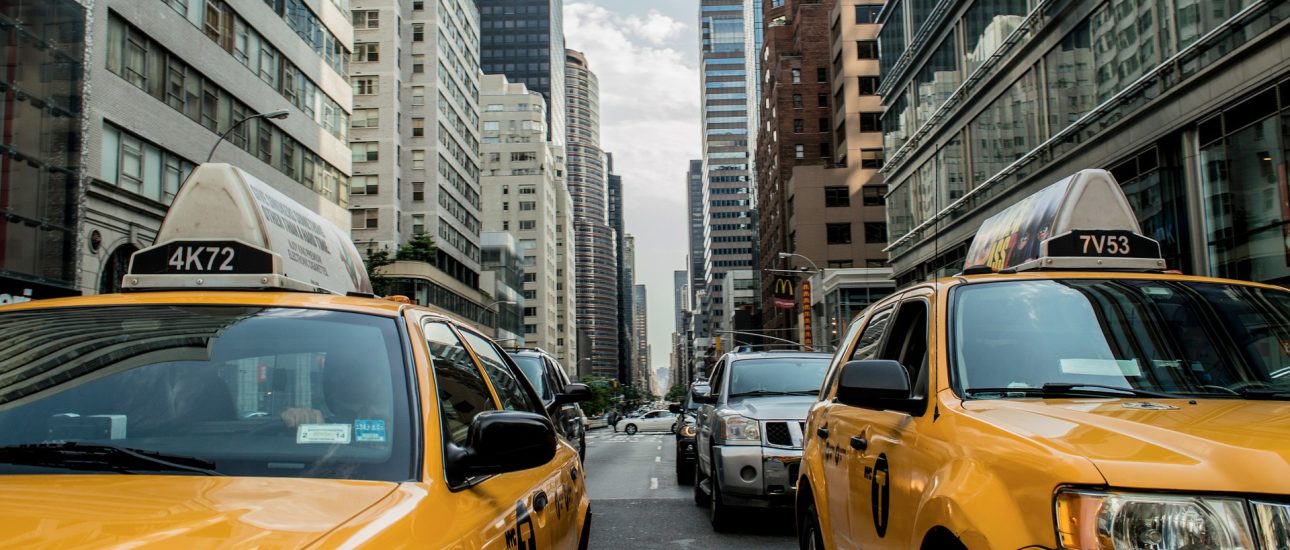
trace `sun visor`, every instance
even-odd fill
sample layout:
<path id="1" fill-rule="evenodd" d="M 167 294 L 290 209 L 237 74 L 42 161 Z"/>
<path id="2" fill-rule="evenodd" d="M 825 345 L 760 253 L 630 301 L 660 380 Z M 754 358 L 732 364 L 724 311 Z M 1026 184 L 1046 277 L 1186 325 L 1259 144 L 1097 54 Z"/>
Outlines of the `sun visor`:
<path id="1" fill-rule="evenodd" d="M 1081 171 L 1024 198 L 986 220 L 979 228 L 969 249 L 965 264 L 970 269 L 984 266 L 991 270 L 1074 269 L 1164 270 L 1165 265 L 1157 242 L 1142 235 L 1137 219 L 1121 188 L 1108 171 L 1098 169 Z"/>
<path id="2" fill-rule="evenodd" d="M 371 293 L 371 284 L 360 255 L 345 231 L 240 168 L 221 163 L 205 163 L 195 169 L 178 192 L 157 235 L 156 245 L 134 253 L 122 286 L 123 290 L 193 288 L 216 289 L 283 289 L 344 294 L 352 292 Z"/>

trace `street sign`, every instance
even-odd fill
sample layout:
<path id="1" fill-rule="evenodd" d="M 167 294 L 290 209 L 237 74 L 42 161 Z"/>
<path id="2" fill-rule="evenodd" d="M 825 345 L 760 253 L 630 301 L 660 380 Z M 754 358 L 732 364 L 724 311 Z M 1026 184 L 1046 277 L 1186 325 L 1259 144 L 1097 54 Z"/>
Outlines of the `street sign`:
<path id="1" fill-rule="evenodd" d="M 793 279 L 785 276 L 775 276 L 772 281 L 772 302 L 775 307 L 785 309 L 791 309 L 795 308 L 796 297 Z"/>

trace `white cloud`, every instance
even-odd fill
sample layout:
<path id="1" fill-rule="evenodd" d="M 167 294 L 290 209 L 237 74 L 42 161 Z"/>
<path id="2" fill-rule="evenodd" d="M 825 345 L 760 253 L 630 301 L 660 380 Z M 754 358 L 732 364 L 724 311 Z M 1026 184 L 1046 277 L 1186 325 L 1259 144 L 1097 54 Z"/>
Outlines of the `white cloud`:
<path id="1" fill-rule="evenodd" d="M 648 285 L 651 362 L 654 368 L 668 366 L 673 318 L 673 270 L 684 269 L 688 245 L 686 197 L 688 160 L 701 157 L 699 96 L 698 37 L 693 27 L 652 9 L 644 16 L 619 14 L 587 0 L 568 1 L 563 9 L 566 47 L 583 52 L 600 83 L 601 147 L 614 155 L 615 172 L 623 176 L 626 230 L 637 237 L 636 282 Z"/>

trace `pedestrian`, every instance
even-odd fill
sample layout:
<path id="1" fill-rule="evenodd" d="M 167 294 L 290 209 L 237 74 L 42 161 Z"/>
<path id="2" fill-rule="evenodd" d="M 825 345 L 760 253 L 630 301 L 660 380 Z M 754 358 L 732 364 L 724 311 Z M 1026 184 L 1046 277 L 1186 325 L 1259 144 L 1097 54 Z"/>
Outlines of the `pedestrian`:
<path id="1" fill-rule="evenodd" d="M 619 419 L 619 415 L 616 409 L 611 409 L 609 413 L 607 418 L 608 422 L 613 429 L 616 434 L 617 431 L 617 427 L 616 425 Z"/>

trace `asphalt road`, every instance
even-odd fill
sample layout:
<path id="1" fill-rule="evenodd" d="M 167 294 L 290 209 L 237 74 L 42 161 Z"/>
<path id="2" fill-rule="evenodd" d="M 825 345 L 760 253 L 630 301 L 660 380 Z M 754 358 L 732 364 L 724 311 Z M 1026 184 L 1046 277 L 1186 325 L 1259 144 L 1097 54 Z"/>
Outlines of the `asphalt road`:
<path id="1" fill-rule="evenodd" d="M 676 484 L 674 437 L 668 433 L 642 433 L 632 436 L 606 429 L 588 431 L 585 470 L 594 515 L 590 548 L 617 550 L 654 549 L 797 549 L 791 513 L 760 510 L 739 510 L 747 520 L 738 522 L 740 526 L 727 533 L 715 533 L 708 520 L 707 509 L 694 506 L 692 486 Z"/>

